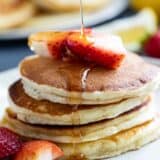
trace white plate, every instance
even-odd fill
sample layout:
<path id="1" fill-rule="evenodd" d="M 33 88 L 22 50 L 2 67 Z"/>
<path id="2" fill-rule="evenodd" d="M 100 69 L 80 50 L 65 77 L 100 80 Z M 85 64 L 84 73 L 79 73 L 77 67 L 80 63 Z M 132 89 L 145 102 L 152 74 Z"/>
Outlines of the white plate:
<path id="1" fill-rule="evenodd" d="M 117 157 L 111 158 L 106 160 L 138 160 L 142 159 L 149 160 L 159 160 L 160 153 L 159 149 L 160 147 L 160 140 L 158 140 L 152 143 L 147 145 L 139 150 L 134 151 L 123 154 Z M 7 89 L 9 85 L 19 78 L 19 76 L 18 69 L 13 69 L 8 71 L 0 73 L 0 117 L 2 118 L 5 109 L 8 105 L 7 98 Z M 160 111 L 160 109 L 158 105 L 160 104 L 160 91 L 157 91 L 155 95 L 155 104 L 158 110 Z"/>
<path id="2" fill-rule="evenodd" d="M 142 57 L 148 62 L 156 65 L 160 67 L 160 58 L 155 58 L 144 56 Z"/>
<path id="3" fill-rule="evenodd" d="M 74 14 L 72 13 L 64 13 L 66 14 L 61 14 L 50 16 L 46 16 L 38 18 L 34 18 L 27 23 L 25 27 L 20 28 L 7 30 L 2 32 L 1 30 L 0 35 L 0 40 L 5 40 L 16 39 L 27 38 L 28 36 L 29 35 L 34 32 L 48 30 L 52 29 L 55 30 L 60 30 L 79 27 L 81 22 L 79 13 Z M 86 26 L 90 26 L 98 24 L 107 20 L 109 20 L 113 18 L 121 13 L 127 8 L 128 4 L 128 0 L 111 0 L 110 4 L 105 6 L 104 9 L 101 10 L 93 13 L 87 14 L 84 15 L 85 24 Z"/>

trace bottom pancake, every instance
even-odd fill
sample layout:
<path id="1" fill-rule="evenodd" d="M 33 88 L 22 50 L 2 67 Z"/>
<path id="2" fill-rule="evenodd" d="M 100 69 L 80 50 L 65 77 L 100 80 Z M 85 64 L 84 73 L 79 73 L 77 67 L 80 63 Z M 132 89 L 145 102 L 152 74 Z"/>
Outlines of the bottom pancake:
<path id="1" fill-rule="evenodd" d="M 140 125 L 124 131 L 120 132 L 119 133 L 112 136 L 101 139 L 95 141 L 83 143 L 76 143 L 78 144 L 72 143 L 65 144 L 63 143 L 57 143 L 58 146 L 64 151 L 64 155 L 63 159 L 66 160 L 83 160 L 87 159 L 91 160 L 107 158 L 119 155 L 128 151 L 130 151 L 138 149 L 146 144 L 151 142 L 157 139 L 160 135 L 160 117 L 158 116 L 152 120 Z M 10 123 L 7 124 L 5 121 L 4 125 L 10 129 L 14 130 Z M 36 139 L 33 137 L 27 137 L 27 133 L 24 140 Z M 12 118 L 9 120 L 12 121 Z M 30 131 L 26 132 L 29 133 L 29 132 Z M 39 134 L 38 132 L 37 135 Z"/>
<path id="2" fill-rule="evenodd" d="M 91 160 L 107 158 L 119 155 L 128 151 L 130 151 L 138 149 L 146 144 L 151 142 L 155 140 L 159 137 L 160 137 L 160 118 L 158 117 L 154 119 L 154 120 L 130 129 L 119 133 L 110 137 L 91 142 L 78 144 L 74 145 L 75 144 L 58 144 L 62 149 L 64 151 L 64 155 L 65 155 L 64 159 L 71 160 L 75 159 L 78 160 L 83 159 L 81 160 L 87 159 Z"/>
<path id="3" fill-rule="evenodd" d="M 151 101 L 149 103 L 124 114 L 114 119 L 101 121 L 99 122 L 81 126 L 56 126 L 38 125 L 34 125 L 26 123 L 23 122 L 18 119 L 16 115 L 12 110 L 8 109 L 3 123 L 4 125 L 20 135 L 38 139 L 44 139 L 53 141 L 59 143 L 79 143 L 93 141 L 107 137 L 122 131 L 136 126 L 144 123 L 153 119 L 155 115 L 155 112 L 152 106 L 152 105 Z"/>

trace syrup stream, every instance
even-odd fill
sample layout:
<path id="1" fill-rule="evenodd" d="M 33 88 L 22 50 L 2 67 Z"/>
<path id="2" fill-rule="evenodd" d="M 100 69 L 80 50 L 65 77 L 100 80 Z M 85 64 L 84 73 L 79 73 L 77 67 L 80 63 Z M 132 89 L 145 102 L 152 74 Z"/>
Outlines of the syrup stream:
<path id="1" fill-rule="evenodd" d="M 84 24 L 83 11 L 83 4 L 82 0 L 80 0 L 80 8 L 81 22 L 81 36 L 84 36 Z"/>
<path id="2" fill-rule="evenodd" d="M 74 109 L 72 113 L 72 123 L 74 126 L 75 122 L 75 121 L 79 123 L 77 124 L 80 125 L 81 118 L 79 114 L 78 109 L 79 105 L 76 105 L 75 104 Z M 86 85 L 86 81 L 88 74 L 90 70 L 90 68 L 85 69 L 82 74 L 81 76 L 80 74 L 81 82 L 82 90 L 85 91 Z M 80 154 L 80 156 L 76 148 L 76 143 L 74 142 L 72 143 L 73 147 L 73 154 L 72 152 L 73 157 L 68 158 L 71 159 L 69 160 L 77 158 L 76 159 L 78 160 L 79 158 L 79 160 L 83 159 L 81 160 L 85 159 L 84 155 Z M 81 37 L 85 36 L 84 35 L 84 26 L 83 11 L 83 5 L 82 0 L 80 0 L 80 8 L 81 24 Z M 80 129 L 78 131 L 79 140 L 82 140 L 83 136 Z M 72 132 L 73 136 L 77 136 L 77 132 L 76 134 L 75 131 L 76 127 L 73 126 L 73 130 Z M 73 156 L 76 155 L 76 157 Z M 77 156 L 78 153 L 78 158 Z"/>

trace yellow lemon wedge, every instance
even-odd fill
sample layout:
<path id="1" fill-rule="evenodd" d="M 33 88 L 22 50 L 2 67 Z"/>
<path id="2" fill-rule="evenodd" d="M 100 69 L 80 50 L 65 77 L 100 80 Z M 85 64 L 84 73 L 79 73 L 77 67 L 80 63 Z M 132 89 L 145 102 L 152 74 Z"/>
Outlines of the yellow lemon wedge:
<path id="1" fill-rule="evenodd" d="M 101 26 L 96 28 L 95 30 L 102 32 L 110 33 L 118 35 L 121 37 L 125 45 L 128 50 L 135 51 L 139 50 L 144 40 L 150 35 L 157 31 L 157 16 L 155 12 L 151 9 L 149 8 L 145 8 L 147 9 L 144 9 L 138 13 L 130 17 L 121 19 L 120 20 L 116 20 L 112 22 Z"/>
<path id="2" fill-rule="evenodd" d="M 131 0 L 131 7 L 132 5 L 133 9 L 138 10 L 140 10 L 147 7 L 151 7 L 157 14 L 159 14 L 160 17 L 160 0 Z"/>

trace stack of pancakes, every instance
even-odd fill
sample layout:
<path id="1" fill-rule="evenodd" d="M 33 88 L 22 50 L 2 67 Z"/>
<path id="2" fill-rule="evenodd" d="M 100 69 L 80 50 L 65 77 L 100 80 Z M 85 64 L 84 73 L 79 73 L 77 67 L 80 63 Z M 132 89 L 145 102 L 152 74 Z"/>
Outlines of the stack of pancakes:
<path id="1" fill-rule="evenodd" d="M 158 87 L 160 83 L 160 68 L 146 63 L 139 57 L 131 53 L 128 53 L 124 62 L 117 70 L 108 70 L 102 67 L 92 65 L 77 61 L 69 61 L 55 60 L 46 57 L 34 56 L 28 57 L 23 60 L 20 65 L 20 71 L 21 79 L 10 86 L 9 91 L 9 96 L 10 106 L 7 110 L 3 121 L 3 125 L 22 136 L 33 139 L 43 139 L 52 141 L 61 147 L 65 154 L 65 158 L 77 160 L 78 159 L 99 159 L 107 157 L 115 156 L 127 151 L 136 149 L 154 140 L 160 136 L 160 119 L 154 109 L 152 101 L 152 94 Z"/>

